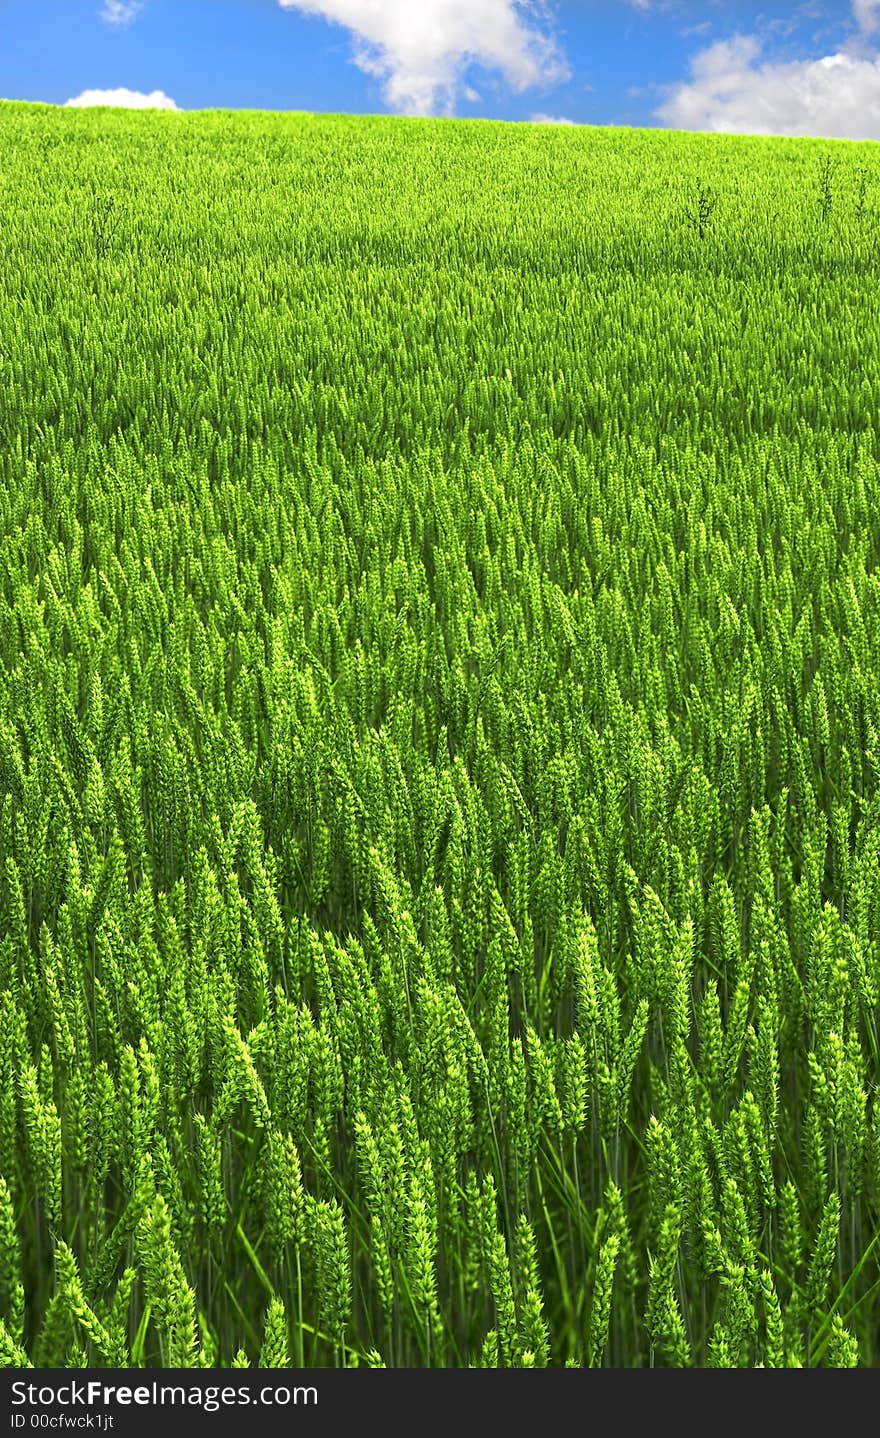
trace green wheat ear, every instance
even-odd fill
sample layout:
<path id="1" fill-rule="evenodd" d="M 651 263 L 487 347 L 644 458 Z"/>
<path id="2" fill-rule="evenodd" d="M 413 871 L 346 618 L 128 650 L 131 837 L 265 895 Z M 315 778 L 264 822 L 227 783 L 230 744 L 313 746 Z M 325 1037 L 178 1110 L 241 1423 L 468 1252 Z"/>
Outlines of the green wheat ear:
<path id="1" fill-rule="evenodd" d="M 612 1233 L 603 1243 L 597 1260 L 587 1341 L 587 1365 L 592 1368 L 601 1366 L 608 1339 L 610 1326 L 614 1279 L 621 1243 L 618 1233 Z"/>
<path id="2" fill-rule="evenodd" d="M 25 1350 L 10 1332 L 4 1319 L 0 1316 L 0 1366 L 7 1368 L 14 1368 L 25 1369 L 33 1366 Z"/>
<path id="3" fill-rule="evenodd" d="M 17 1342 L 21 1342 L 23 1331 L 25 1298 L 23 1285 L 21 1281 L 21 1251 L 11 1193 L 7 1181 L 0 1176 L 0 1307 L 9 1332 Z"/>
<path id="4" fill-rule="evenodd" d="M 290 1366 L 289 1327 L 285 1306 L 281 1299 L 275 1297 L 270 1302 L 266 1315 L 258 1366 L 262 1368 L 285 1368 Z"/>
<path id="5" fill-rule="evenodd" d="M 481 1368 L 499 1368 L 500 1364 L 500 1353 L 498 1333 L 494 1330 L 489 1330 L 483 1341 L 477 1366 Z"/>
<path id="6" fill-rule="evenodd" d="M 841 1211 L 840 1198 L 833 1192 L 827 1199 L 823 1209 L 816 1240 L 808 1271 L 806 1285 L 807 1301 L 813 1314 L 818 1317 L 824 1307 L 837 1245 Z"/>
<path id="7" fill-rule="evenodd" d="M 521 1214 L 517 1224 L 516 1241 L 516 1278 L 519 1333 L 524 1367 L 526 1352 L 530 1355 L 530 1367 L 547 1367 L 550 1362 L 550 1331 L 545 1312 L 545 1302 L 540 1274 L 536 1239 L 534 1231 L 526 1216 Z"/>
<path id="8" fill-rule="evenodd" d="M 197 1347 L 194 1293 L 187 1281 L 180 1257 L 173 1242 L 169 1210 L 164 1198 L 160 1192 L 140 1222 L 136 1237 L 136 1244 L 147 1297 L 149 1301 L 167 1365 L 185 1367 L 193 1366 L 197 1355 Z"/>
<path id="9" fill-rule="evenodd" d="M 762 1268 L 759 1279 L 763 1304 L 765 1333 L 765 1363 L 767 1367 L 779 1368 L 785 1367 L 784 1334 L 784 1327 L 780 1301 L 774 1285 L 771 1273 Z"/>
<path id="10" fill-rule="evenodd" d="M 831 1326 L 826 1353 L 827 1366 L 838 1368 L 852 1368 L 859 1366 L 859 1347 L 858 1340 L 845 1326 L 841 1315 L 836 1313 L 832 1316 Z"/>

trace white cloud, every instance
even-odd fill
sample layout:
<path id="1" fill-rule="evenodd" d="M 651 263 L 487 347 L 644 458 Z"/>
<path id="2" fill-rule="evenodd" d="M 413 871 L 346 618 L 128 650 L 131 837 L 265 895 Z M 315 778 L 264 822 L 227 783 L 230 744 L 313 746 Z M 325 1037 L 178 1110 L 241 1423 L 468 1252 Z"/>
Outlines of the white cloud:
<path id="1" fill-rule="evenodd" d="M 66 107 L 87 107 L 106 106 L 136 109 L 153 109 L 178 110 L 175 101 L 158 89 L 148 94 L 124 88 L 106 90 L 94 89 L 84 91 L 79 95 L 66 101 Z"/>
<path id="2" fill-rule="evenodd" d="M 568 117 L 560 116 L 556 116 L 540 112 L 529 115 L 529 122 L 537 124 L 553 125 L 574 126 L 576 122 Z"/>
<path id="3" fill-rule="evenodd" d="M 853 0 L 853 16 L 861 31 L 865 34 L 870 34 L 880 28 L 880 0 Z"/>
<path id="4" fill-rule="evenodd" d="M 718 132 L 810 136 L 830 138 L 880 139 L 880 56 L 865 57 L 840 51 L 815 60 L 760 63 L 761 42 L 754 36 L 738 36 L 703 49 L 692 61 L 690 81 L 672 87 L 664 103 L 654 112 L 657 118 L 675 128 Z M 880 0 L 872 7 L 880 12 Z"/>
<path id="5" fill-rule="evenodd" d="M 125 26 L 131 23 L 143 7 L 145 0 L 104 0 L 103 9 L 99 12 L 101 18 L 111 25 Z"/>
<path id="6" fill-rule="evenodd" d="M 281 7 L 346 27 L 355 37 L 354 62 L 366 73 L 382 81 L 387 102 L 394 109 L 414 116 L 453 110 L 463 76 L 472 63 L 500 72 L 515 92 L 567 78 L 569 72 L 550 32 L 540 22 L 548 20 L 548 0 L 277 0 Z"/>

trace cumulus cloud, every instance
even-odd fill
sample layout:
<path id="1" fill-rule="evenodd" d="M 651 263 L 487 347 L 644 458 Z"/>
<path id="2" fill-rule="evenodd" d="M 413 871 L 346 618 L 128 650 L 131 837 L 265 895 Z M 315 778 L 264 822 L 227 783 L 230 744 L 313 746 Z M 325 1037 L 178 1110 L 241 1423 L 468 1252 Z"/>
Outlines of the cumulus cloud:
<path id="1" fill-rule="evenodd" d="M 573 126 L 577 123 L 568 117 L 551 115 L 541 112 L 530 114 L 529 121 L 532 123 L 539 124 Z"/>
<path id="2" fill-rule="evenodd" d="M 175 101 L 159 89 L 148 94 L 124 88 L 114 89 L 89 89 L 65 102 L 66 107 L 87 107 L 106 106 L 136 109 L 153 109 L 178 110 Z"/>
<path id="3" fill-rule="evenodd" d="M 739 35 L 706 48 L 692 60 L 690 80 L 671 88 L 664 103 L 655 111 L 656 118 L 673 127 L 686 130 L 860 139 L 880 139 L 880 58 L 841 51 L 813 60 L 761 62 L 761 41 L 756 37 Z M 873 9 L 880 19 L 880 0 L 874 3 L 856 0 L 854 15 L 865 20 Z"/>
<path id="4" fill-rule="evenodd" d="M 143 7 L 145 0 L 105 0 L 99 16 L 109 24 L 124 27 L 131 23 Z"/>
<path id="5" fill-rule="evenodd" d="M 420 115 L 452 111 L 466 70 L 472 63 L 500 73 L 515 92 L 565 79 L 569 72 L 546 22 L 549 17 L 547 0 L 277 0 L 281 7 L 346 27 L 355 38 L 354 62 L 366 73 L 381 81 L 388 104 L 401 113 Z"/>

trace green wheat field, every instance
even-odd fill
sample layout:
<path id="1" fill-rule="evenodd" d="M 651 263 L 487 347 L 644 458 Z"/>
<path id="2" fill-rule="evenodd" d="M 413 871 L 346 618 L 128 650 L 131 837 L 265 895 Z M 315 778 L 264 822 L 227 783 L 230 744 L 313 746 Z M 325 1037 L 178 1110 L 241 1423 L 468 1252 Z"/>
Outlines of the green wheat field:
<path id="1" fill-rule="evenodd" d="M 880 1366 L 880 157 L 872 144 L 501 124 L 221 112 L 142 114 L 1 104 L 0 121 L 0 1355 L 8 1367 L 789 1367 Z"/>

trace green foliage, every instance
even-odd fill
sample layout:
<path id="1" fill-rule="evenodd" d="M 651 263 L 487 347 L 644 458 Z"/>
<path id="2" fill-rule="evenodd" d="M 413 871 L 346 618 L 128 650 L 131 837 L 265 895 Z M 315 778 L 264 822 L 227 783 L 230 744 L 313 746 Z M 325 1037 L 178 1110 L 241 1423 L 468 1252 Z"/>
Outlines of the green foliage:
<path id="1" fill-rule="evenodd" d="M 880 507 L 873 211 L 877 161 L 870 145 L 313 116 L 102 113 L 0 104 L 5 169 L 0 348 L 0 1362 L 12 1366 L 876 1366 L 880 1358 L 880 1058 L 876 1024 L 880 966 Z"/>

